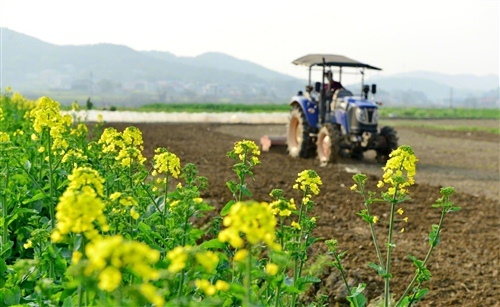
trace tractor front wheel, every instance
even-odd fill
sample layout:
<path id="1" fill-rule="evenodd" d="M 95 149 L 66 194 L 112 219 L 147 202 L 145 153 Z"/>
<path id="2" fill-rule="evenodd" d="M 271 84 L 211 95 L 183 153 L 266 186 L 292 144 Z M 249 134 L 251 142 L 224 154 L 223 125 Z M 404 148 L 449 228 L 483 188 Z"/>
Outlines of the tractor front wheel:
<path id="1" fill-rule="evenodd" d="M 287 143 L 289 155 L 293 157 L 308 158 L 314 156 L 315 152 L 315 144 L 311 135 L 311 128 L 306 118 L 304 113 L 300 107 L 294 107 L 291 112 L 289 122 L 287 126 Z"/>
<path id="2" fill-rule="evenodd" d="M 340 148 L 341 134 L 341 130 L 339 125 L 333 124 L 328 123 L 321 127 L 318 133 L 317 148 L 317 155 L 319 160 L 321 164 L 334 163 L 338 161 L 340 157 Z"/>
<path id="3" fill-rule="evenodd" d="M 398 145 L 398 139 L 397 133 L 395 129 L 391 127 L 386 126 L 381 129 L 379 136 L 379 145 L 380 147 L 376 150 L 377 154 L 376 159 L 381 163 L 385 163 L 389 158 L 390 153 L 395 149 L 397 149 Z"/>

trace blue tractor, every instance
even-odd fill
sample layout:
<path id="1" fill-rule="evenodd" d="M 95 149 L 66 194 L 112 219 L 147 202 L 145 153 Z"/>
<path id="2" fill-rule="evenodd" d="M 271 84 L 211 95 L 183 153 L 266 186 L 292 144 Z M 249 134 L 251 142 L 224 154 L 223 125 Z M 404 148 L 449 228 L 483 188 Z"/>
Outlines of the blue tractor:
<path id="1" fill-rule="evenodd" d="M 340 157 L 348 157 L 359 160 L 363 159 L 365 151 L 376 150 L 376 159 L 381 162 L 385 162 L 392 150 L 398 148 L 398 139 L 396 131 L 391 127 L 383 127 L 378 131 L 378 110 L 380 103 L 373 101 L 373 96 L 376 92 L 376 85 L 364 85 L 364 69 L 378 70 L 382 69 L 339 55 L 325 54 L 310 54 L 293 61 L 294 64 L 309 67 L 309 81 L 304 92 L 300 91 L 290 100 L 291 110 L 290 119 L 287 125 L 287 141 L 288 153 L 293 157 L 308 158 L 317 156 L 322 164 L 333 163 L 337 162 Z M 357 96 L 342 86 L 342 68 L 356 68 L 361 74 L 361 93 Z M 311 79 L 313 68 L 322 70 L 322 81 L 313 84 Z M 338 67 L 338 81 L 333 80 L 333 67 Z M 368 98 L 370 90 L 372 94 L 372 99 Z"/>

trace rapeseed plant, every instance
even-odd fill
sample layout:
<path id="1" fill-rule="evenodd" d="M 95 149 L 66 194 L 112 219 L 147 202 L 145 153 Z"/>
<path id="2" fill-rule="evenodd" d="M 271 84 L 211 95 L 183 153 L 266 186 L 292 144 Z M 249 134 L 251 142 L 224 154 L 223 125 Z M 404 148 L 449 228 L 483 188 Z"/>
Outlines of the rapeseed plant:
<path id="1" fill-rule="evenodd" d="M 389 306 L 391 298 L 390 288 L 391 270 L 391 254 L 396 245 L 393 240 L 394 228 L 396 220 L 394 215 L 403 215 L 405 211 L 400 204 L 408 199 L 409 187 L 415 184 L 414 177 L 416 173 L 416 162 L 418 161 L 412 148 L 407 145 L 402 145 L 392 152 L 388 161 L 382 169 L 384 172 L 382 178 L 377 185 L 379 189 L 387 186 L 387 190 L 381 192 L 381 199 L 376 198 L 374 192 L 365 191 L 367 176 L 363 174 L 357 174 L 352 177 L 355 183 L 350 189 L 364 196 L 364 208 L 357 213 L 363 220 L 369 224 L 379 264 L 373 263 L 368 264 L 384 279 L 384 296 L 383 301 L 385 306 Z M 430 274 L 426 267 L 429 257 L 438 241 L 439 233 L 446 212 L 458 211 L 461 207 L 455 207 L 449 200 L 449 196 L 454 193 L 454 188 L 444 188 L 440 191 L 443 195 L 433 207 L 443 208 L 439 225 L 433 225 L 430 236 L 431 247 L 424 261 L 419 260 L 412 256 L 408 256 L 417 268 L 415 277 L 410 284 L 395 306 L 408 306 L 418 301 L 427 293 L 429 289 L 420 289 L 421 283 L 430 279 Z M 370 208 L 373 203 L 384 201 L 390 203 L 389 227 L 386 246 L 386 258 L 384 262 L 374 226 L 380 218 L 371 214 Z M 336 241 L 330 241 L 329 252 L 334 255 L 336 260 L 332 265 L 340 270 L 349 293 L 348 300 L 355 306 L 363 306 L 367 303 L 362 293 L 366 284 L 362 284 L 351 290 L 345 278 L 345 273 L 340 261 L 344 254 L 336 252 Z M 409 218 L 405 217 L 400 220 L 407 223 Z M 404 233 L 406 227 L 402 227 L 399 232 Z M 413 289 L 413 295 L 408 295 L 409 291 Z M 416 283 L 417 287 L 412 288 Z"/>
<path id="2" fill-rule="evenodd" d="M 104 181 L 96 171 L 87 167 L 82 167 L 73 169 L 73 173 L 68 176 L 69 183 L 67 189 L 60 198 L 59 202 L 56 208 L 56 217 L 58 221 L 54 230 L 51 236 L 53 242 L 59 242 L 63 241 L 65 236 L 71 233 L 76 234 L 84 234 L 90 240 L 99 234 L 95 226 L 96 221 L 103 232 L 109 230 L 106 218 L 104 214 L 105 206 L 103 199 L 103 183 Z"/>
<path id="3" fill-rule="evenodd" d="M 305 276 L 309 247 L 318 240 L 311 236 L 317 220 L 311 213 L 314 209 L 314 197 L 320 193 L 322 180 L 313 169 L 300 172 L 292 186 L 300 195 L 295 198 L 285 197 L 280 189 L 272 190 L 270 202 L 251 200 L 252 194 L 247 185 L 248 176 L 254 179 L 254 167 L 260 164 L 260 149 L 254 142 L 247 140 L 236 142 L 227 156 L 236 161 L 232 168 L 239 180 L 226 182 L 233 196 L 211 224 L 197 229 L 195 220 L 213 208 L 201 192 L 208 187 L 206 178 L 198 176 L 196 167 L 188 162 L 182 169 L 179 157 L 164 148 L 157 148 L 149 172 L 144 165 L 142 132 L 134 126 L 119 132 L 113 128 L 104 129 L 94 142 L 87 143 L 87 126 L 61 114 L 58 103 L 44 96 L 35 103 L 15 93 L 0 98 L 0 135 L 1 183 L 2 223 L 1 266 L 7 268 L 2 276 L 3 301 L 20 305 L 57 305 L 186 306 L 196 304 L 203 306 L 232 306 L 236 305 L 295 306 L 300 304 L 299 297 L 309 283 L 320 282 L 313 276 Z M 393 203 L 392 222 L 408 223 L 407 208 L 401 204 L 409 195 L 409 189 L 414 182 L 416 158 L 411 147 L 407 146 L 394 151 L 383 170 L 381 199 L 375 198 L 375 193 L 365 192 L 366 176 L 359 174 L 353 177 L 355 183 L 350 189 L 364 195 L 365 208 L 358 213 L 369 224 L 377 244 L 374 226 L 380 218 L 370 213 L 370 204 L 385 201 Z M 430 250 L 424 260 L 409 256 L 416 268 L 415 277 L 398 303 L 405 306 L 417 301 L 428 291 L 420 286 L 431 277 L 427 267 L 431 252 L 440 241 L 440 231 L 445 213 L 458 210 L 449 199 L 454 191 L 445 187 L 434 206 L 443 210 L 439 225 L 433 225 L 429 237 Z M 377 243 L 378 264 L 370 264 L 385 280 L 390 278 L 390 266 L 384 263 Z M 348 288 L 348 299 L 356 306 L 364 305 L 361 286 Z M 334 255 L 332 264 L 341 270 L 342 253 L 337 252 L 337 242 L 327 242 L 330 253 Z M 46 203 L 54 203 L 56 211 L 47 218 Z M 390 239 L 386 245 L 388 250 L 396 246 Z M 101 121 L 92 132 L 97 133 L 102 127 Z"/>

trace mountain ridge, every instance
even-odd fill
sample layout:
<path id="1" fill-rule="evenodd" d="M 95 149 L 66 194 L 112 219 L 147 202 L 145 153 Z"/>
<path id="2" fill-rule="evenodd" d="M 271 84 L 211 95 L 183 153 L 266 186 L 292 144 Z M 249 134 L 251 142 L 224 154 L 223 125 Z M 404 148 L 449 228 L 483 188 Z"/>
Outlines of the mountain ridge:
<path id="1" fill-rule="evenodd" d="M 138 104 L 154 102 L 211 101 L 243 103 L 286 103 L 290 97 L 305 86 L 307 79 L 301 79 L 268 69 L 261 65 L 219 52 L 206 52 L 194 57 L 177 56 L 167 51 L 138 51 L 123 45 L 107 43 L 80 45 L 55 45 L 6 28 L 2 28 L 2 84 L 23 92 L 38 95 L 52 92 L 59 96 L 64 92 L 72 92 L 78 97 L 87 95 L 115 103 Z M 498 75 L 479 76 L 469 75 L 449 75 L 436 72 L 414 71 L 387 76 L 371 77 L 366 83 L 377 82 L 380 96 L 391 104 L 403 103 L 439 105 L 453 97 L 458 102 L 471 97 L 481 100 L 486 95 L 493 95 L 493 105 L 498 104 Z M 346 87 L 359 88 L 360 84 L 353 84 Z"/>

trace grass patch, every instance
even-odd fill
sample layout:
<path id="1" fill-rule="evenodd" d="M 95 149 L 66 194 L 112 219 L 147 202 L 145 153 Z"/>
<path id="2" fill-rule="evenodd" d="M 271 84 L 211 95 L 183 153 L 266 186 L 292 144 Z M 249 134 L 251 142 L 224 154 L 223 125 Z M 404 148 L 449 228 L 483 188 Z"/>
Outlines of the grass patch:
<path id="1" fill-rule="evenodd" d="M 389 108 L 381 107 L 379 111 L 380 116 L 386 118 L 401 118 L 424 119 L 500 119 L 500 109 L 480 109 L 458 108 Z"/>
<path id="2" fill-rule="evenodd" d="M 173 103 L 169 104 L 159 103 L 154 103 L 141 106 L 137 108 L 128 109 L 141 112 L 186 112 L 190 113 L 205 112 L 215 113 L 230 112 L 245 112 L 249 113 L 274 112 L 288 112 L 291 107 L 287 104 L 228 104 L 206 103 L 201 104 L 199 103 Z"/>
<path id="3" fill-rule="evenodd" d="M 379 126 L 389 125 L 398 127 L 408 127 L 423 128 L 435 130 L 455 131 L 478 132 L 483 132 L 496 134 L 500 134 L 500 126 L 494 127 L 490 126 L 474 125 L 451 125 L 435 123 L 427 123 L 420 121 L 399 121 L 401 120 L 393 121 L 390 120 L 386 121 L 379 122 Z"/>

